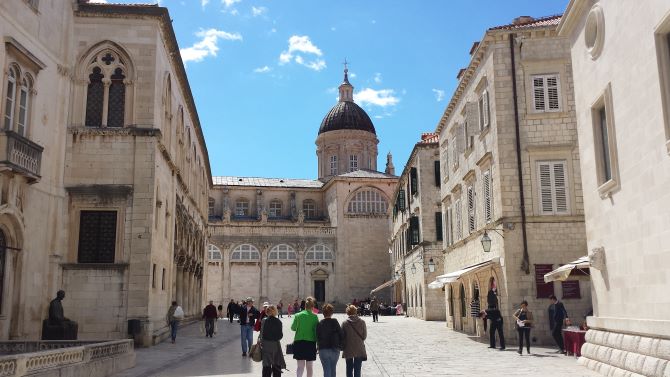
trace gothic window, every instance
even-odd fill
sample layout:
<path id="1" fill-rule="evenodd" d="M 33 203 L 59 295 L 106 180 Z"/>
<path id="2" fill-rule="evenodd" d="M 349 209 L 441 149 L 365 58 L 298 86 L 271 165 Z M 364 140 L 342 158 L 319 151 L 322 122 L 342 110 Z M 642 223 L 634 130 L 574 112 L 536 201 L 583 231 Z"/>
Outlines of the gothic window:
<path id="1" fill-rule="evenodd" d="M 6 240 L 4 232 L 0 228 L 0 312 L 2 312 L 2 307 L 4 287 L 4 283 L 5 273 L 4 275 L 6 260 Z"/>
<path id="2" fill-rule="evenodd" d="M 386 199 L 383 196 L 380 191 L 373 189 L 366 189 L 358 191 L 348 204 L 348 212 L 352 214 L 386 214 L 388 206 Z"/>
<path id="3" fill-rule="evenodd" d="M 334 175 L 333 176 L 338 174 L 338 160 L 337 155 L 334 155 L 330 156 L 330 175 Z"/>
<path id="4" fill-rule="evenodd" d="M 276 199 L 271 201 L 269 208 L 269 216 L 272 217 L 280 217 L 282 214 L 282 202 Z"/>
<path id="5" fill-rule="evenodd" d="M 236 247 L 233 251 L 231 255 L 231 261 L 256 261 L 260 260 L 260 254 L 257 248 L 252 245 L 248 244 L 243 244 Z"/>
<path id="6" fill-rule="evenodd" d="M 116 211 L 81 211 L 79 229 L 78 258 L 78 263 L 114 263 L 115 256 L 117 213 Z"/>
<path id="7" fill-rule="evenodd" d="M 305 261 L 332 261 L 334 258 L 332 250 L 326 246 L 322 244 L 318 244 L 310 247 L 307 251 L 305 255 Z"/>
<path id="8" fill-rule="evenodd" d="M 285 244 L 281 244 L 273 247 L 270 251 L 268 258 L 270 260 L 296 260 L 297 256 L 295 250 L 290 246 Z"/>
<path id="9" fill-rule="evenodd" d="M 208 247 L 209 260 L 215 261 L 219 261 L 222 260 L 222 254 L 219 248 L 212 244 L 211 243 Z"/>
<path id="10" fill-rule="evenodd" d="M 316 204 L 314 200 L 308 199 L 303 201 L 303 213 L 305 218 L 310 219 L 316 218 L 317 216 Z"/>
<path id="11" fill-rule="evenodd" d="M 85 125 L 89 127 L 123 127 L 127 120 L 125 119 L 127 92 L 129 84 L 126 80 L 129 74 L 125 58 L 112 49 L 103 49 L 92 57 L 88 62 L 87 71 L 88 84 L 86 96 L 86 106 Z"/>
<path id="12" fill-rule="evenodd" d="M 108 127 L 123 127 L 124 119 L 125 91 L 125 86 L 123 82 L 125 76 L 121 68 L 116 68 L 113 75 L 111 77 L 111 83 L 109 89 L 109 103 L 107 123 Z"/>
<path id="13" fill-rule="evenodd" d="M 249 201 L 244 198 L 240 198 L 242 199 L 237 200 L 235 204 L 235 216 L 241 217 L 245 217 L 250 215 Z"/>

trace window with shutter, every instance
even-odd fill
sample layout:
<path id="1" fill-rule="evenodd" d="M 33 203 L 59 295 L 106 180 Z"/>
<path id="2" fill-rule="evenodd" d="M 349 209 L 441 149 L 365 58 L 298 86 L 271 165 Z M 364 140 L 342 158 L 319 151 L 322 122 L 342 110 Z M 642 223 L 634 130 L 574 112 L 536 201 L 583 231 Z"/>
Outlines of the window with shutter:
<path id="1" fill-rule="evenodd" d="M 406 207 L 405 204 L 405 191 L 404 189 L 400 189 L 399 191 L 397 200 L 398 204 L 398 209 L 401 211 L 405 211 Z"/>
<path id="2" fill-rule="evenodd" d="M 438 160 L 434 161 L 434 171 L 435 185 L 438 187 L 440 187 L 441 183 L 441 177 L 440 162 L 441 161 Z"/>
<path id="3" fill-rule="evenodd" d="M 454 240 L 457 241 L 462 239 L 463 238 L 462 217 L 462 209 L 460 197 L 459 199 L 455 201 L 454 211 L 456 212 L 455 217 L 456 222 L 455 227 L 456 227 Z"/>
<path id="4" fill-rule="evenodd" d="M 555 74 L 551 75 L 538 75 L 532 76 L 533 90 L 533 107 L 535 111 L 540 112 L 560 111 L 560 88 L 559 75 Z"/>
<path id="5" fill-rule="evenodd" d="M 484 215 L 486 223 L 490 223 L 493 217 L 492 206 L 491 183 L 491 177 L 490 170 L 488 170 L 483 173 L 483 178 L 482 183 L 483 187 L 484 207 Z"/>
<path id="6" fill-rule="evenodd" d="M 452 208 L 453 207 L 449 206 L 446 211 L 446 222 L 447 246 L 449 246 L 453 244 L 453 237 L 454 239 L 453 230 L 453 225 Z"/>
<path id="7" fill-rule="evenodd" d="M 538 163 L 540 210 L 543 215 L 567 214 L 569 211 L 567 173 L 566 161 L 545 161 Z"/>
<path id="8" fill-rule="evenodd" d="M 416 168 L 412 167 L 410 170 L 410 183 L 411 191 L 410 191 L 412 195 L 416 195 L 419 191 L 418 186 L 418 173 Z"/>
<path id="9" fill-rule="evenodd" d="M 436 236 L 436 240 L 438 241 L 442 241 L 443 239 L 443 232 L 442 213 L 440 212 L 435 212 L 435 216 Z"/>
<path id="10" fill-rule="evenodd" d="M 472 143 L 474 135 L 478 134 L 481 129 L 479 118 L 478 102 L 470 102 L 466 104 L 466 118 L 467 148 L 469 149 L 473 147 Z"/>
<path id="11" fill-rule="evenodd" d="M 452 155 L 451 162 L 452 168 L 454 171 L 458 168 L 459 158 L 459 153 L 457 143 L 457 137 L 452 138 L 451 149 Z"/>
<path id="12" fill-rule="evenodd" d="M 490 113 L 488 95 L 488 91 L 485 90 L 479 99 L 478 106 L 479 104 L 479 123 L 480 131 L 484 129 L 489 126 Z"/>
<path id="13" fill-rule="evenodd" d="M 545 100 L 544 81 L 544 77 L 533 77 L 533 91 L 534 109 L 537 111 L 545 111 Z"/>
<path id="14" fill-rule="evenodd" d="M 449 178 L 449 151 L 448 146 L 445 145 L 444 149 L 443 149 L 444 169 L 444 178 L 447 179 Z"/>
<path id="15" fill-rule="evenodd" d="M 468 229 L 469 233 L 475 232 L 476 227 L 475 208 L 475 192 L 473 186 L 469 186 L 467 189 L 467 201 L 468 223 Z"/>
<path id="16" fill-rule="evenodd" d="M 420 235 L 419 222 L 419 218 L 415 216 L 414 216 L 410 218 L 410 233 L 411 239 L 410 244 L 412 245 L 416 245 L 420 243 Z"/>
<path id="17" fill-rule="evenodd" d="M 548 111 L 555 110 L 559 110 L 559 95 L 558 80 L 558 76 L 550 76 L 546 78 L 547 90 Z"/>

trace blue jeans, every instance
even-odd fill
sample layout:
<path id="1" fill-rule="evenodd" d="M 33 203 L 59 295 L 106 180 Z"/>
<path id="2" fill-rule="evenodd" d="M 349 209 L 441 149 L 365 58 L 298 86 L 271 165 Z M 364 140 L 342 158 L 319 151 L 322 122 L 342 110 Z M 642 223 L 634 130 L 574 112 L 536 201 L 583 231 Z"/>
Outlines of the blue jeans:
<path id="1" fill-rule="evenodd" d="M 179 321 L 175 320 L 174 320 L 170 322 L 171 334 L 171 340 L 174 341 L 176 340 L 177 333 Z"/>
<path id="2" fill-rule="evenodd" d="M 346 361 L 346 373 L 347 377 L 361 377 L 362 358 L 347 358 Z"/>
<path id="3" fill-rule="evenodd" d="M 251 325 L 241 325 L 241 344 L 243 353 L 247 353 L 248 351 L 251 347 L 253 343 L 253 326 Z"/>
<path id="4" fill-rule="evenodd" d="M 336 377 L 336 365 L 340 356 L 340 351 L 335 348 L 329 348 L 325 349 L 319 349 L 319 357 L 322 364 L 323 369 L 324 373 L 324 377 Z"/>

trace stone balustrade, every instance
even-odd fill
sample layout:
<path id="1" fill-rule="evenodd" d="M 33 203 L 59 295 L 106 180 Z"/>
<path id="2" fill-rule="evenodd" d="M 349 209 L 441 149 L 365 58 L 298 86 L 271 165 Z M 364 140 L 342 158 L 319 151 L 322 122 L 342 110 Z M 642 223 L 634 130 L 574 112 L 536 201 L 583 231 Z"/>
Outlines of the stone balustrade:
<path id="1" fill-rule="evenodd" d="M 336 228 L 324 226 L 278 226 L 274 224 L 270 225 L 243 225 L 239 226 L 229 225 L 216 225 L 210 224 L 210 232 L 211 236 L 232 236 L 236 235 L 255 236 L 329 236 L 336 237 Z"/>
<path id="2" fill-rule="evenodd" d="M 40 374 L 44 374 L 64 368 L 86 375 L 105 376 L 112 375 L 124 369 L 134 366 L 135 361 L 133 339 L 101 342 L 89 341 L 11 341 L 0 342 L 0 353 L 7 354 L 0 357 L 0 377 L 11 377 Z M 111 361 L 106 369 L 101 367 L 100 361 L 107 358 Z M 97 361 L 94 366 L 89 363 Z M 91 369 L 89 374 L 87 368 Z"/>
<path id="3" fill-rule="evenodd" d="M 41 159 L 43 147 L 31 141 L 17 133 L 10 131 L 5 131 L 0 133 L 0 164 L 5 164 L 13 170 L 28 177 L 31 183 L 38 181 L 40 177 Z"/>

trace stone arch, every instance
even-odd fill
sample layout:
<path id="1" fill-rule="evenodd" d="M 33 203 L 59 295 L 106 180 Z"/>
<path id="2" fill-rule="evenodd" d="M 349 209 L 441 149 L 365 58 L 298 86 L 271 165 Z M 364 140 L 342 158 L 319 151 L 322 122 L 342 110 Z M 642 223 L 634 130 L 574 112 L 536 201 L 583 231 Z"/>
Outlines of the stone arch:
<path id="1" fill-rule="evenodd" d="M 384 215 L 388 214 L 390 200 L 386 194 L 379 188 L 371 185 L 366 185 L 358 188 L 349 194 L 344 202 L 344 213 L 349 214 L 371 214 Z"/>

